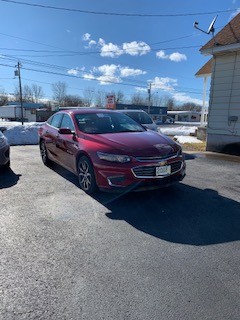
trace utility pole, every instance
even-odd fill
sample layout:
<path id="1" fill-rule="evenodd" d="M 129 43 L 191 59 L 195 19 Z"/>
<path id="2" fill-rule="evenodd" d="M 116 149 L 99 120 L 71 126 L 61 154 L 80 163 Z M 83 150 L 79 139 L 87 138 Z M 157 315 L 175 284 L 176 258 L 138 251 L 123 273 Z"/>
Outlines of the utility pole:
<path id="1" fill-rule="evenodd" d="M 21 78 L 20 68 L 22 67 L 21 63 L 19 61 L 16 67 L 19 69 L 15 70 L 15 76 L 18 76 L 19 80 L 19 88 L 20 96 L 21 112 L 21 121 L 23 126 L 24 122 L 24 119 L 23 108 L 22 93 Z"/>
<path id="2" fill-rule="evenodd" d="M 150 114 L 150 110 L 151 100 L 151 87 L 152 83 L 150 81 L 148 91 L 148 114 Z"/>

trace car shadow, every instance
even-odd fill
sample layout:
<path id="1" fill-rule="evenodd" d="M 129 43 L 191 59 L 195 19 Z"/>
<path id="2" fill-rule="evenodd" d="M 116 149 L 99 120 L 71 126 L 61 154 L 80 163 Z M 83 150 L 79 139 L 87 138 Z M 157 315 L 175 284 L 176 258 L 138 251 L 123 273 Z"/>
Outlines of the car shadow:
<path id="1" fill-rule="evenodd" d="M 19 180 L 19 177 L 21 177 L 21 174 L 15 174 L 12 169 L 9 168 L 8 170 L 0 170 L 0 189 L 9 188 L 17 184 Z"/>
<path id="2" fill-rule="evenodd" d="M 155 237 L 166 241 L 197 246 L 202 246 L 223 243 L 240 240 L 240 203 L 222 196 L 215 191 L 210 189 L 203 190 L 180 183 L 170 187 L 151 192 L 139 193 L 132 193 L 122 196 L 100 194 L 94 198 L 106 207 L 110 211 L 105 214 L 109 219 L 125 221 L 138 230 Z"/>
<path id="3" fill-rule="evenodd" d="M 108 193 L 100 192 L 91 197 L 106 208 L 106 215 L 109 219 L 125 221 L 138 230 L 147 234 L 166 241 L 183 244 L 198 246 L 203 246 L 223 243 L 240 240 L 240 202 L 235 201 L 220 195 L 217 191 L 210 189 L 203 190 L 181 183 L 177 183 L 171 186 L 153 191 L 124 193 Z M 72 183 L 79 188 L 78 179 L 75 175 L 55 163 L 52 167 L 54 171 Z"/>
<path id="4" fill-rule="evenodd" d="M 58 174 L 65 179 L 66 179 L 73 184 L 78 187 L 79 187 L 78 181 L 78 177 L 71 172 L 56 163 L 53 163 L 53 164 L 49 166 L 49 168 Z"/>

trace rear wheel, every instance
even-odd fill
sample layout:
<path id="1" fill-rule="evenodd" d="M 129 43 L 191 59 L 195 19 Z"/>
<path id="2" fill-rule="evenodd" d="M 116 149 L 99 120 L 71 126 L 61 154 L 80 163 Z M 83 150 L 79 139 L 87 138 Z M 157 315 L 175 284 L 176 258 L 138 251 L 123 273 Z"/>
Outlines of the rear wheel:
<path id="1" fill-rule="evenodd" d="M 97 191 L 97 186 L 94 171 L 93 166 L 91 162 L 88 157 L 84 156 L 83 156 L 79 159 L 78 166 L 78 172 L 79 184 L 82 190 L 86 192 L 88 194 L 92 194 Z"/>
<path id="2" fill-rule="evenodd" d="M 44 164 L 44 165 L 48 166 L 52 164 L 52 162 L 48 157 L 48 153 L 45 142 L 43 141 L 45 140 L 41 140 L 40 145 L 40 152 L 42 160 Z"/>

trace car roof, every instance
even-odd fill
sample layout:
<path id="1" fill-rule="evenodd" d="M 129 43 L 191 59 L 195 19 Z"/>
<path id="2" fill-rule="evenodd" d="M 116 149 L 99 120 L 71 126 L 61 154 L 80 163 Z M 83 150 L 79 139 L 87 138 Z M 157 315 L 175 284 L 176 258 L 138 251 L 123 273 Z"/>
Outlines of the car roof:
<path id="1" fill-rule="evenodd" d="M 71 109 L 64 109 L 59 111 L 59 113 L 77 114 L 88 113 L 105 113 L 111 111 L 107 109 L 92 108 L 88 107 L 79 107 L 81 108 Z"/>

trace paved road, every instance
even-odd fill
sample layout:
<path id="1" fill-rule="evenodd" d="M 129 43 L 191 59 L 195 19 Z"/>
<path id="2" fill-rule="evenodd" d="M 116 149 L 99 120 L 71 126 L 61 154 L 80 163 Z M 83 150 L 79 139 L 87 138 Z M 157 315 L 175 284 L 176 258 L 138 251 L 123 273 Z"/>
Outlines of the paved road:
<path id="1" fill-rule="evenodd" d="M 0 298 L 0 318 L 5 320 L 40 319 L 135 320 L 176 319 L 191 320 L 195 319 L 238 320 L 240 313 L 240 170 L 240 162 L 223 157 L 202 157 L 187 156 L 187 178 L 180 184 L 154 192 L 128 194 L 120 197 L 112 194 L 101 194 L 93 198 L 86 195 L 78 188 L 76 177 L 56 165 L 53 170 L 46 167 L 41 163 L 37 146 L 16 146 L 11 149 L 12 171 L 8 174 L 0 174 Z"/>

